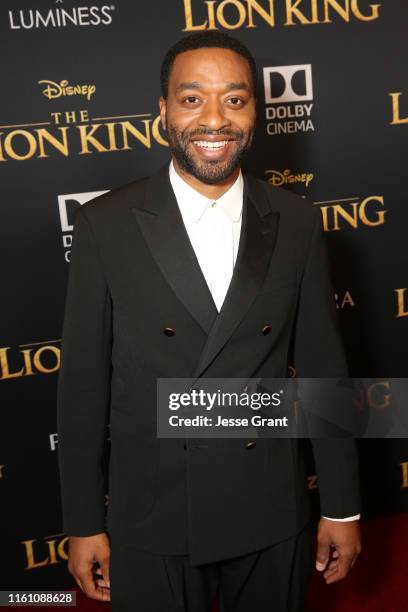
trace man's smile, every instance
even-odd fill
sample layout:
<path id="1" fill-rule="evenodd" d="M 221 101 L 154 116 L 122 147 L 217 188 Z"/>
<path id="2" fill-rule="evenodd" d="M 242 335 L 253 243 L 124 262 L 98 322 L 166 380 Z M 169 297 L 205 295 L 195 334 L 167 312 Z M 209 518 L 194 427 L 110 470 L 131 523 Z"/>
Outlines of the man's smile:
<path id="1" fill-rule="evenodd" d="M 193 139 L 192 142 L 196 151 L 197 151 L 200 156 L 206 159 L 217 159 L 222 158 L 229 152 L 231 147 L 235 140 L 231 139 L 224 139 L 222 140 L 203 140 Z"/>
<path id="2" fill-rule="evenodd" d="M 213 142 L 209 141 L 201 141 L 197 140 L 199 141 L 193 141 L 195 145 L 206 149 L 213 150 L 219 149 L 224 147 L 228 144 L 229 140 Z"/>

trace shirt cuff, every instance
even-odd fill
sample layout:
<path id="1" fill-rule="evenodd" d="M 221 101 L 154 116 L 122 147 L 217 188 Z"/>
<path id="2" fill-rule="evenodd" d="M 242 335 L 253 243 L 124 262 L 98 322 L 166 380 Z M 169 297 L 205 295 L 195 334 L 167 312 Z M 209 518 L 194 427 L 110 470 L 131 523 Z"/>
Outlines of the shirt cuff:
<path id="1" fill-rule="evenodd" d="M 323 516 L 321 517 L 332 521 L 347 522 L 352 521 L 359 520 L 361 516 L 360 514 L 359 514 L 344 518 L 334 518 Z"/>

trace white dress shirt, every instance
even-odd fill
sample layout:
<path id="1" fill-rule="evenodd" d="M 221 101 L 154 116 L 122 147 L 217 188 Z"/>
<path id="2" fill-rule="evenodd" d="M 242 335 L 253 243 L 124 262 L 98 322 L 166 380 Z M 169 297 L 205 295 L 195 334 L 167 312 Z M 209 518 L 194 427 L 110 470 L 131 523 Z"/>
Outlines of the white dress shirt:
<path id="1" fill-rule="evenodd" d="M 216 201 L 209 199 L 198 192 L 185 182 L 177 173 L 171 161 L 169 173 L 171 182 L 189 238 L 206 281 L 217 308 L 220 311 L 231 280 L 236 259 L 240 237 L 243 197 L 243 178 L 241 172 L 232 186 Z"/>
<path id="2" fill-rule="evenodd" d="M 209 289 L 218 310 L 220 310 L 230 283 L 236 259 L 240 237 L 243 201 L 243 190 L 244 184 L 241 170 L 233 185 L 219 198 L 215 201 L 208 198 L 198 192 L 182 179 L 175 169 L 171 160 L 169 170 L 170 181 L 183 219 L 186 230 Z M 359 520 L 360 515 L 350 517 L 330 520 L 345 521 Z"/>

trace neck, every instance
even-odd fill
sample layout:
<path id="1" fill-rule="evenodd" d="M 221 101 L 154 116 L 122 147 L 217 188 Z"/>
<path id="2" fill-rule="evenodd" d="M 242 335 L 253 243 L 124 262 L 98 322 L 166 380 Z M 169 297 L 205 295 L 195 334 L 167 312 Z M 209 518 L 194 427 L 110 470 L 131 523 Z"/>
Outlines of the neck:
<path id="1" fill-rule="evenodd" d="M 194 176 L 182 170 L 179 165 L 176 159 L 173 157 L 173 161 L 174 167 L 177 173 L 184 181 L 201 194 L 211 200 L 216 200 L 222 196 L 235 182 L 240 172 L 240 167 L 238 167 L 223 181 L 213 184 L 208 184 L 201 181 Z"/>

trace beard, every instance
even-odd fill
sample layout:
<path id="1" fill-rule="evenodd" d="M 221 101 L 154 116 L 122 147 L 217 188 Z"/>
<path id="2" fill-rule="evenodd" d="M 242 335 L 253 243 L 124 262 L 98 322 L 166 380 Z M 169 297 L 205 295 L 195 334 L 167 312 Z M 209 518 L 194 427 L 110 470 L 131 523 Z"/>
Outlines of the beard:
<path id="1" fill-rule="evenodd" d="M 252 127 L 247 133 L 240 130 L 223 129 L 216 131 L 204 128 L 189 131 L 185 130 L 179 130 L 173 126 L 169 126 L 167 131 L 169 147 L 179 166 L 185 172 L 192 175 L 200 181 L 207 184 L 217 184 L 227 179 L 240 164 L 242 159 L 250 148 L 253 138 L 254 130 Z M 193 151 L 192 139 L 210 135 L 213 136 L 223 136 L 234 139 L 234 150 L 225 160 L 211 160 L 199 159 L 198 154 Z"/>

